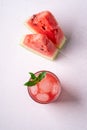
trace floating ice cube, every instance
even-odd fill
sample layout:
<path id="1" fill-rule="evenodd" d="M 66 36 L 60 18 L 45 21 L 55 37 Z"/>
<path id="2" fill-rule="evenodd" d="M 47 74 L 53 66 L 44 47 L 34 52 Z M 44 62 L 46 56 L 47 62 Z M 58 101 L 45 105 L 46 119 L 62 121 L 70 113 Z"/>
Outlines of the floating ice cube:
<path id="1" fill-rule="evenodd" d="M 39 94 L 41 93 L 37 94 L 37 96 L 36 96 L 38 100 L 45 102 L 49 100 L 49 95 L 47 94 Z"/>
<path id="2" fill-rule="evenodd" d="M 30 89 L 32 94 L 35 95 L 38 93 L 38 88 L 35 84 L 35 86 L 32 86 Z"/>
<path id="3" fill-rule="evenodd" d="M 41 92 L 43 93 L 47 93 L 51 92 L 53 84 L 50 80 L 46 79 L 44 81 L 43 79 L 41 83 L 40 81 L 39 87 Z"/>
<path id="4" fill-rule="evenodd" d="M 52 90 L 52 94 L 54 95 L 58 93 L 59 90 L 60 92 L 60 86 L 58 84 L 54 83 Z"/>

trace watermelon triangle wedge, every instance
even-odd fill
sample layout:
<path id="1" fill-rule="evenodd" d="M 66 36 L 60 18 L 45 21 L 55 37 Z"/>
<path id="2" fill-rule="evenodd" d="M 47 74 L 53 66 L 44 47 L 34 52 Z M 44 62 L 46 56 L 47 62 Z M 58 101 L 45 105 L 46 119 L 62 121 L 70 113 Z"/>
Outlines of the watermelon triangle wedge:
<path id="1" fill-rule="evenodd" d="M 40 12 L 36 14 L 35 14 L 26 20 L 25 24 L 28 28 L 29 29 L 34 33 L 32 34 L 28 34 L 23 38 L 22 43 L 21 45 L 29 50 L 30 50 L 46 58 L 53 60 L 57 55 L 59 51 L 63 46 L 65 43 L 66 39 L 62 30 L 59 25 L 57 21 L 51 12 L 47 11 L 44 11 Z"/>
<path id="2" fill-rule="evenodd" d="M 49 39 L 48 38 L 46 35 L 41 34 L 37 33 L 39 34 L 27 34 L 22 41 L 21 45 L 27 49 L 37 54 L 39 54 L 39 55 L 44 57 L 45 58 L 52 60 L 57 56 L 58 52 L 58 50 L 51 40 Z"/>

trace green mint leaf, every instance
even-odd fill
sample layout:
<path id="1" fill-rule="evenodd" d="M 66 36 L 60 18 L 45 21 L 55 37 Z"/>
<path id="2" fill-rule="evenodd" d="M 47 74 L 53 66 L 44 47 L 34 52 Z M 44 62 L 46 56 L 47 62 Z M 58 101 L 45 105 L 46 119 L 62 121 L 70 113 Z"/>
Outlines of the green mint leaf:
<path id="1" fill-rule="evenodd" d="M 46 72 L 43 71 L 43 72 L 39 74 L 38 79 L 40 81 L 45 77 L 46 73 Z"/>
<path id="2" fill-rule="evenodd" d="M 36 79 L 36 77 L 34 73 L 30 72 L 28 73 L 31 75 L 31 79 Z"/>
<path id="3" fill-rule="evenodd" d="M 29 81 L 24 84 L 24 85 L 29 87 L 33 86 L 39 82 L 45 77 L 46 73 L 47 72 L 42 71 L 44 72 L 40 73 L 36 78 L 35 74 L 31 73 L 32 72 L 28 73 L 32 76 L 31 77 L 32 80 Z"/>
<path id="4" fill-rule="evenodd" d="M 26 86 L 32 87 L 33 86 L 36 84 L 37 84 L 37 80 L 33 80 L 35 81 L 29 81 L 24 84 Z"/>

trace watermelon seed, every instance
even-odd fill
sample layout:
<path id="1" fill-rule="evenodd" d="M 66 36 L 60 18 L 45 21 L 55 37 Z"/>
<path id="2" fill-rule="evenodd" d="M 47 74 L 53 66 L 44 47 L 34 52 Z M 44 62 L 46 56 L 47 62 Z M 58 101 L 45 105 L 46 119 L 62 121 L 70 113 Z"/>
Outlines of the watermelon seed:
<path id="1" fill-rule="evenodd" d="M 42 26 L 42 29 L 46 30 L 44 26 Z"/>

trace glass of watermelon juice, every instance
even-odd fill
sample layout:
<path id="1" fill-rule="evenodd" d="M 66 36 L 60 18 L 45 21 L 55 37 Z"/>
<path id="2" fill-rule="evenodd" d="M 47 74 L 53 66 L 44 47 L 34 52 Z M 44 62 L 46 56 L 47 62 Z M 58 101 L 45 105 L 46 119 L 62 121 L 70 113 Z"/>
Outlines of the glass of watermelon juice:
<path id="1" fill-rule="evenodd" d="M 54 101 L 58 98 L 61 92 L 61 86 L 60 81 L 57 76 L 53 73 L 49 71 L 45 71 L 46 73 L 45 77 L 39 82 L 35 85 L 31 87 L 27 87 L 28 91 L 29 94 L 32 99 L 37 102 L 42 104 L 46 104 Z M 34 74 L 37 76 L 42 72 L 44 71 L 39 71 Z"/>

